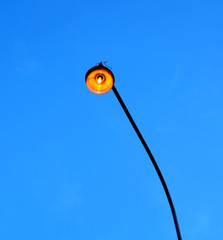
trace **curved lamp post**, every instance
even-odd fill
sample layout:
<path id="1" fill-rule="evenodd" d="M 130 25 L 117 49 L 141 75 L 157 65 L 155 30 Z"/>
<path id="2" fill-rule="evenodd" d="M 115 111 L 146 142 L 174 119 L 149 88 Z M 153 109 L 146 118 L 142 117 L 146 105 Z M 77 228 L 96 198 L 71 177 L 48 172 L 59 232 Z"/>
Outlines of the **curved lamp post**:
<path id="1" fill-rule="evenodd" d="M 115 95 L 123 109 L 131 124 L 139 138 L 147 153 L 158 175 L 163 187 L 170 206 L 174 222 L 178 240 L 182 240 L 182 239 L 179 226 L 175 209 L 167 186 L 163 176 L 156 162 L 154 157 L 151 152 L 144 139 L 137 126 L 129 112 L 118 92 L 114 85 L 115 79 L 113 74 L 110 69 L 106 68 L 108 67 L 103 66 L 102 62 L 96 66 L 88 70 L 86 74 L 85 79 L 87 86 L 91 92 L 101 95 L 106 93 L 112 89 Z"/>

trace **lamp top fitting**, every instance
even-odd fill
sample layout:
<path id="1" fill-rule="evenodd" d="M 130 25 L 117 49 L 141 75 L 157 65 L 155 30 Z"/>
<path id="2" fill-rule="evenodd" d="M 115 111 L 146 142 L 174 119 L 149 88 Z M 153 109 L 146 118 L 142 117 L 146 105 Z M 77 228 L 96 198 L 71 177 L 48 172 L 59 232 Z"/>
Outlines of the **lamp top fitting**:
<path id="1" fill-rule="evenodd" d="M 85 76 L 85 81 L 89 90 L 94 93 L 99 95 L 104 94 L 110 91 L 112 88 L 114 84 L 115 80 L 114 76 L 112 72 L 109 68 L 105 67 L 101 61 L 99 64 L 93 67 L 88 70 Z"/>

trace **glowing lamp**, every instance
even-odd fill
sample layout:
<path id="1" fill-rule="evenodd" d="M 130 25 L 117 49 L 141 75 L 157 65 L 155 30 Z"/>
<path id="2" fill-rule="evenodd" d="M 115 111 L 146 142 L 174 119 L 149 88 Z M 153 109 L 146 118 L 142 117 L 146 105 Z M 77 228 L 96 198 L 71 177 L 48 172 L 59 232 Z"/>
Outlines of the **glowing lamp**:
<path id="1" fill-rule="evenodd" d="M 105 68 L 102 63 L 100 63 L 98 64 L 100 65 L 90 68 L 86 74 L 85 79 L 88 89 L 92 92 L 99 95 L 104 94 L 110 91 L 112 88 L 114 84 L 115 80 L 114 76 L 110 69 L 109 70 L 106 66 Z"/>
<path id="2" fill-rule="evenodd" d="M 116 97 L 133 127 L 140 140 L 148 155 L 156 171 L 164 189 L 172 214 L 175 226 L 178 239 L 178 240 L 182 240 L 181 234 L 178 222 L 176 213 L 171 196 L 165 181 L 156 161 L 146 142 L 145 141 L 136 124 L 128 110 L 126 106 L 114 85 L 115 80 L 114 77 L 113 73 L 107 68 L 103 66 L 102 61 L 99 65 L 92 68 L 88 70 L 86 74 L 85 79 L 88 89 L 92 92 L 96 94 L 104 94 L 111 90 L 112 89 Z"/>

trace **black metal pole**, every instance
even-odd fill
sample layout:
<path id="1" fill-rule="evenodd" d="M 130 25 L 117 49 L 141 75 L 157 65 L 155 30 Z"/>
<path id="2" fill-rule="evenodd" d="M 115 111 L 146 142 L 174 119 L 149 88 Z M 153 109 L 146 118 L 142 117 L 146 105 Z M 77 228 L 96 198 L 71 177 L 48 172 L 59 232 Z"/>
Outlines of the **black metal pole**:
<path id="1" fill-rule="evenodd" d="M 168 188 L 161 172 L 152 154 L 143 137 L 133 119 L 124 103 L 117 90 L 114 85 L 112 88 L 112 89 L 119 102 L 123 109 L 125 113 L 133 127 L 140 140 L 144 147 L 151 160 L 154 167 L 158 175 L 163 187 L 169 203 L 171 210 L 175 226 L 178 239 L 178 240 L 182 240 L 182 239 L 178 222 L 176 213 Z"/>

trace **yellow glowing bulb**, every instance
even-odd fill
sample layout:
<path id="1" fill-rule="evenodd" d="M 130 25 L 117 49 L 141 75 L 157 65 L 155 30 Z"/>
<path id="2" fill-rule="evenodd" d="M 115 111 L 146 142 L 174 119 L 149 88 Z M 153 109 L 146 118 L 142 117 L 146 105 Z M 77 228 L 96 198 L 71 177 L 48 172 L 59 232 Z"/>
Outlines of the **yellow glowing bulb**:
<path id="1" fill-rule="evenodd" d="M 97 79 L 98 84 L 101 84 L 103 80 L 103 77 L 102 76 L 98 76 Z"/>
<path id="2" fill-rule="evenodd" d="M 112 72 L 107 68 L 102 65 L 102 63 L 99 64 L 99 65 L 92 68 L 86 73 L 85 79 L 87 86 L 91 92 L 95 93 L 96 94 L 104 94 L 111 90 L 114 84 L 114 76 Z"/>

